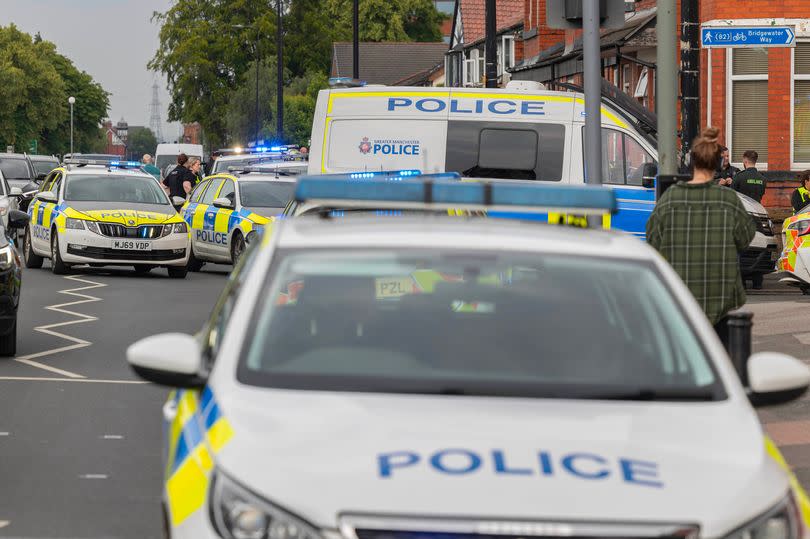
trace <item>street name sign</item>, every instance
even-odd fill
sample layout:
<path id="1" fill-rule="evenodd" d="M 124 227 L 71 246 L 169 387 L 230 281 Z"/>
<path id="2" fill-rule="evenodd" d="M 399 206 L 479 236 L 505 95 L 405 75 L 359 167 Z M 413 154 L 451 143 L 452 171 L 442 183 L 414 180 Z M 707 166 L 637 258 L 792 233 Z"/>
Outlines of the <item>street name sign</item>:
<path id="1" fill-rule="evenodd" d="M 701 27 L 701 44 L 703 48 L 743 48 L 748 47 L 752 48 L 771 47 L 795 47 L 795 27 L 787 26 L 726 26 L 724 27 Z"/>

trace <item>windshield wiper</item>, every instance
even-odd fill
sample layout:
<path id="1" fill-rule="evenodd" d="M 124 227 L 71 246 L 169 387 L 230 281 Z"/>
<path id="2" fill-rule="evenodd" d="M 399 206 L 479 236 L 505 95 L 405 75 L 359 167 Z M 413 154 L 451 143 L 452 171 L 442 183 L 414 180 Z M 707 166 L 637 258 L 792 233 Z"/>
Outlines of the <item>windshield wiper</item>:
<path id="1" fill-rule="evenodd" d="M 661 388 L 643 388 L 618 388 L 614 390 L 585 395 L 581 398 L 597 400 L 653 401 L 695 401 L 702 402 L 713 401 L 717 399 L 715 392 L 709 388 L 677 388 L 673 389 Z"/>

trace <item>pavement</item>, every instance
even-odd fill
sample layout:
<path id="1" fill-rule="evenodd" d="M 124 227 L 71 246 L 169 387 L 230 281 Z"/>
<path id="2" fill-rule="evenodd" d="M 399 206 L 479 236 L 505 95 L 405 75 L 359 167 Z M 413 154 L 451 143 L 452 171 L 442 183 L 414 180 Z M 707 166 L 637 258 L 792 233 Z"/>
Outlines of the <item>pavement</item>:
<path id="1" fill-rule="evenodd" d="M 53 276 L 48 269 L 24 271 L 22 305 L 19 316 L 19 347 L 16 359 L 0 359 L 0 485 L 0 537 L 39 538 L 162 538 L 160 505 L 162 429 L 160 412 L 168 390 L 140 382 L 129 370 L 124 357 L 126 346 L 143 337 L 164 331 L 196 332 L 204 323 L 230 269 L 226 266 L 210 266 L 182 281 L 169 279 L 163 269 L 139 277 L 129 270 L 87 270 L 68 277 Z M 755 313 L 754 349 L 786 352 L 810 362 L 810 329 L 807 314 L 810 297 L 780 286 L 771 278 L 763 291 L 750 291 L 748 307 Z M 761 411 L 761 418 L 806 487 L 810 487 L 810 397 L 787 405 Z"/>

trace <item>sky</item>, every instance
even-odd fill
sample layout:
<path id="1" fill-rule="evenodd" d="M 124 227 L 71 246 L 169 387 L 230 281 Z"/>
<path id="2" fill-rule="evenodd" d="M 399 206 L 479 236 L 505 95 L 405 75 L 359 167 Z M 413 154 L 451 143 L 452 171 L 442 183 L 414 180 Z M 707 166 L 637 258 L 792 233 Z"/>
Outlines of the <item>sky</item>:
<path id="1" fill-rule="evenodd" d="M 0 25 L 5 26 L 12 22 L 21 30 L 33 34 L 39 31 L 43 38 L 56 44 L 58 51 L 72 60 L 78 68 L 88 73 L 110 93 L 110 117 L 115 123 L 123 117 L 130 125 L 149 125 L 153 82 L 158 81 L 164 139 L 171 141 L 177 139 L 180 125 L 166 123 L 168 99 L 165 80 L 161 75 L 150 72 L 146 66 L 157 48 L 159 27 L 150 21 L 153 11 L 165 11 L 172 4 L 171 0 L 0 0 Z"/>

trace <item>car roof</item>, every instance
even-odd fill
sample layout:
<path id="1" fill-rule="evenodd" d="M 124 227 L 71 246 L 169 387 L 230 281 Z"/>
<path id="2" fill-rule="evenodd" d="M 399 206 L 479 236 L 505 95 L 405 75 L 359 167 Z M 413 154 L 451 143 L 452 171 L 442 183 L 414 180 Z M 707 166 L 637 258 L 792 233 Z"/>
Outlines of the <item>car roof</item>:
<path id="1" fill-rule="evenodd" d="M 310 216 L 305 216 L 277 221 L 278 227 L 274 232 L 278 248 L 361 248 L 368 247 L 466 249 L 473 250 L 549 252 L 610 258 L 622 258 L 638 260 L 655 260 L 655 252 L 643 242 L 627 233 L 601 230 L 590 230 L 569 226 L 559 226 L 533 222 L 502 219 L 470 218 L 435 215 L 392 217 L 385 218 L 357 215 L 334 219 Z"/>
<path id="2" fill-rule="evenodd" d="M 258 182 L 269 182 L 267 181 L 277 182 L 294 183 L 297 181 L 297 177 L 293 176 L 277 176 L 271 172 L 267 173 L 261 173 L 253 172 L 244 175 L 231 173 L 232 172 L 220 172 L 204 178 L 204 180 L 220 178 L 227 178 L 235 181 L 239 183 L 249 182 L 253 181 Z"/>
<path id="3" fill-rule="evenodd" d="M 5 159 L 13 158 L 16 159 L 26 159 L 27 156 L 25 154 L 13 153 L 0 153 L 0 158 Z"/>
<path id="4" fill-rule="evenodd" d="M 80 166 L 76 165 L 72 165 L 60 168 L 67 176 L 74 175 L 82 175 L 87 174 L 117 176 L 136 176 L 154 179 L 153 176 L 139 169 L 131 168 L 109 168 L 104 165 L 91 165 L 89 164 Z"/>
<path id="5" fill-rule="evenodd" d="M 28 156 L 31 160 L 36 161 L 54 161 L 59 162 L 58 158 L 54 156 L 50 155 L 33 155 L 29 154 Z"/>

